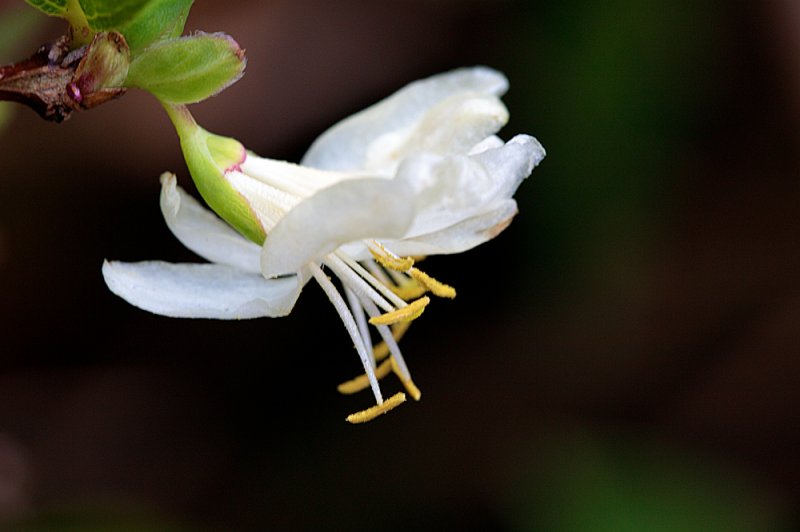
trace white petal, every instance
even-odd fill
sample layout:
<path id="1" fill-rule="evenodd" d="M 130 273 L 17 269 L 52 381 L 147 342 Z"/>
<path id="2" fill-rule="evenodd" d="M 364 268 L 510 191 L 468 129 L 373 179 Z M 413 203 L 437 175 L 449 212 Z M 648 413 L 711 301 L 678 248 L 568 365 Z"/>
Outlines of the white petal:
<path id="1" fill-rule="evenodd" d="M 368 176 L 373 177 L 371 174 L 334 172 L 316 169 L 287 162 L 259 157 L 249 153 L 244 163 L 240 165 L 240 171 L 233 170 L 226 173 L 226 178 L 235 190 L 244 196 L 257 215 L 268 234 L 275 225 L 287 212 L 304 199 L 323 189 L 345 180 Z"/>
<path id="2" fill-rule="evenodd" d="M 410 155 L 421 153 L 431 153 L 440 155 L 465 154 L 482 140 L 498 131 L 508 120 L 508 111 L 497 97 L 470 93 L 464 93 L 451 96 L 431 108 L 415 123 L 408 127 L 380 135 L 368 146 L 365 159 L 362 164 L 366 170 L 392 172 L 401 161 Z"/>
<path id="3" fill-rule="evenodd" d="M 110 290 L 133 305 L 156 314 L 172 317 L 226 319 L 244 319 L 260 317 L 275 317 L 287 315 L 293 307 L 302 287 L 302 278 L 296 277 L 266 280 L 259 274 L 252 274 L 227 266 L 215 264 L 174 264 L 156 261 L 134 263 L 112 262 L 105 261 L 103 265 L 103 276 Z"/>
<path id="4" fill-rule="evenodd" d="M 507 90 L 508 82 L 501 73 L 485 67 L 477 67 L 457 70 L 414 82 L 401 89 L 389 97 L 331 127 L 314 142 L 302 161 L 304 165 L 331 170 L 350 171 L 364 168 L 368 152 L 373 141 L 385 135 L 404 130 L 413 129 L 424 117 L 429 110 L 451 96 L 468 93 L 491 96 L 500 96 Z"/>
<path id="5" fill-rule="evenodd" d="M 413 191 L 403 181 L 374 178 L 365 178 L 344 181 L 321 191 L 300 203 L 283 217 L 268 235 L 262 249 L 261 266 L 263 275 L 268 278 L 295 272 L 308 263 L 332 252 L 345 243 L 363 239 L 386 238 L 399 238 L 407 232 L 414 215 Z"/>
<path id="6" fill-rule="evenodd" d="M 415 191 L 417 216 L 406 237 L 411 238 L 440 231 L 464 220 L 478 216 L 494 208 L 500 202 L 510 199 L 523 179 L 527 177 L 545 154 L 541 146 L 532 136 L 520 135 L 500 147 L 486 149 L 472 156 L 453 156 L 443 157 L 427 154 L 410 157 L 398 168 L 398 179 L 407 181 Z"/>
<path id="7" fill-rule="evenodd" d="M 472 147 L 467 155 L 475 155 L 483 152 L 487 150 L 500 147 L 504 145 L 504 143 L 502 139 L 496 135 L 491 135 Z"/>
<path id="8" fill-rule="evenodd" d="M 536 138 L 526 135 L 516 135 L 504 145 L 482 151 L 472 156 L 473 159 L 481 163 L 492 177 L 495 187 L 491 200 L 512 196 L 523 180 L 529 176 L 533 170 L 544 158 L 546 154 L 545 150 Z"/>
<path id="9" fill-rule="evenodd" d="M 260 157 L 249 152 L 247 158 L 240 165 L 241 172 L 265 184 L 299 197 L 307 197 L 321 189 L 332 185 L 344 179 L 367 176 L 366 171 L 361 174 L 353 173 L 345 173 L 322 170 L 289 162 Z"/>
<path id="10" fill-rule="evenodd" d="M 509 225 L 517 212 L 516 202 L 512 199 L 503 201 L 481 214 L 435 232 L 401 240 L 387 240 L 382 242 L 388 249 L 401 256 L 421 256 L 459 253 L 477 246 L 495 237 Z"/>
<path id="11" fill-rule="evenodd" d="M 251 273 L 260 273 L 259 265 L 260 247 L 242 236 L 213 213 L 200 205 L 197 201 L 176 184 L 176 177 L 172 174 L 166 173 L 161 176 L 162 187 L 160 201 L 162 213 L 169 228 L 182 244 L 202 257 L 212 262 L 229 265 Z"/>

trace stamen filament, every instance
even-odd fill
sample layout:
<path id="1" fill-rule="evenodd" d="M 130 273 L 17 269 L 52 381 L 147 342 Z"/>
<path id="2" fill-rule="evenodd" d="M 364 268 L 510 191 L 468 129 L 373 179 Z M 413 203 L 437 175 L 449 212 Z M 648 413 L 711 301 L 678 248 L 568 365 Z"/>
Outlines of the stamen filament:
<path id="1" fill-rule="evenodd" d="M 372 346 L 371 337 L 366 319 L 364 315 L 364 310 L 357 297 L 349 288 L 345 287 L 344 289 L 350 308 L 351 312 L 355 318 L 366 351 L 371 353 L 370 362 L 374 370 L 375 368 L 375 360 L 374 355 L 372 352 Z"/>
<path id="2" fill-rule="evenodd" d="M 408 280 L 408 275 L 402 272 L 396 270 L 390 269 L 386 269 L 387 273 L 393 280 L 396 285 L 400 285 Z"/>
<path id="3" fill-rule="evenodd" d="M 399 392 L 381 404 L 373 406 L 369 408 L 349 415 L 346 419 L 349 422 L 354 424 L 367 422 L 391 410 L 406 401 L 406 394 Z"/>
<path id="4" fill-rule="evenodd" d="M 364 260 L 364 265 L 369 272 L 381 283 L 387 286 L 392 286 L 393 282 L 387 275 L 383 268 L 382 268 L 373 260 Z"/>
<path id="5" fill-rule="evenodd" d="M 402 322 L 390 328 L 385 325 L 379 325 L 376 327 L 383 340 L 388 352 L 396 361 L 400 370 L 400 374 L 401 378 L 410 379 L 410 373 L 405 362 L 397 342 L 410 325 L 410 322 Z M 364 307 L 371 319 L 372 318 L 379 316 L 379 309 L 372 303 L 368 301 L 363 301 Z M 381 359 L 376 356 L 376 360 Z"/>
<path id="6" fill-rule="evenodd" d="M 421 397 L 421 392 L 411 379 L 410 377 L 404 377 L 400 372 L 400 368 L 398 367 L 396 359 L 392 355 L 389 360 L 392 366 L 393 371 L 398 375 L 406 389 L 415 401 L 419 401 Z"/>
<path id="7" fill-rule="evenodd" d="M 352 268 L 335 254 L 330 254 L 325 257 L 324 261 L 337 275 L 343 283 L 358 294 L 362 294 L 367 298 L 373 301 L 387 312 L 393 311 L 396 307 L 392 305 L 378 293 L 362 278 L 355 273 Z"/>
<path id="8" fill-rule="evenodd" d="M 389 355 L 391 349 L 386 339 L 386 336 L 382 335 L 383 341 L 373 347 L 373 354 L 376 361 L 381 361 Z M 396 344 L 403 336 L 410 326 L 411 322 L 401 322 L 391 326 L 391 334 L 387 336 Z M 378 331 L 381 332 L 382 328 L 387 326 L 378 326 Z M 379 314 L 376 306 L 374 316 Z"/>
<path id="9" fill-rule="evenodd" d="M 337 257 L 341 259 L 359 275 L 383 295 L 397 307 L 404 307 L 407 303 L 388 288 L 387 284 L 382 282 L 374 276 L 369 273 L 364 267 L 351 257 L 341 252 L 336 252 Z"/>
<path id="10" fill-rule="evenodd" d="M 364 342 L 359 333 L 356 323 L 345 302 L 340 295 L 331 281 L 322 271 L 316 263 L 312 262 L 308 264 L 312 274 L 328 297 L 342 320 L 353 342 L 361 360 L 377 403 L 381 405 L 383 401 L 378 383 L 374 373 L 372 362 L 373 358 L 371 354 L 367 352 Z"/>
<path id="11" fill-rule="evenodd" d="M 361 374 L 350 380 L 342 383 L 337 386 L 337 392 L 347 395 L 356 393 L 365 389 L 370 385 L 367 375 Z M 378 380 L 381 380 L 394 370 L 390 359 L 386 359 L 375 369 L 375 375 Z"/>

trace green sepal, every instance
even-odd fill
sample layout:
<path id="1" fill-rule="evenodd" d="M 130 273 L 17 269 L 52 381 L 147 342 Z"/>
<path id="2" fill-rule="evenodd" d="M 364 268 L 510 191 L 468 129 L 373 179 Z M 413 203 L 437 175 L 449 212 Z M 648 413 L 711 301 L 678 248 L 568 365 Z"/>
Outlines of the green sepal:
<path id="1" fill-rule="evenodd" d="M 235 168 L 245 160 L 247 153 L 243 145 L 234 139 L 214 134 L 205 130 L 196 123 L 186 107 L 163 104 L 177 131 L 185 161 L 198 191 L 210 208 L 218 215 L 246 238 L 260 245 L 266 240 L 266 233 L 258 218 L 248 202 L 230 183 L 225 177 L 225 171 Z"/>
<path id="2" fill-rule="evenodd" d="M 139 88 L 150 92 L 163 102 L 175 104 L 196 103 L 218 93 L 239 79 L 243 74 L 246 63 L 244 51 L 231 37 L 221 33 L 209 34 L 199 33 L 194 35 L 160 42 L 153 45 L 134 58 L 129 69 L 126 86 Z"/>

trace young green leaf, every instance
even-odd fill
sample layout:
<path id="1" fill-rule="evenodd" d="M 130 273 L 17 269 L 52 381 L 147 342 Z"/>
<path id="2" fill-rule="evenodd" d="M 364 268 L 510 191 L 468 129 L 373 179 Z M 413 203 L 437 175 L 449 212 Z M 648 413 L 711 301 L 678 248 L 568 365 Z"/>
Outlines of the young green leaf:
<path id="1" fill-rule="evenodd" d="M 194 0 L 151 0 L 134 16 L 125 23 L 115 29 L 124 35 L 134 57 L 141 50 L 158 41 L 180 36 L 183 31 L 184 25 Z"/>
<path id="2" fill-rule="evenodd" d="M 243 73 L 246 62 L 243 49 L 230 37 L 224 34 L 199 34 L 160 42 L 146 49 L 131 62 L 126 82 L 126 86 L 147 90 L 164 102 L 176 104 L 194 103 L 207 98 L 221 91 L 239 79 Z"/>
<path id="3" fill-rule="evenodd" d="M 85 15 L 90 28 L 95 31 L 114 29 L 118 28 L 127 23 L 132 19 L 149 3 L 148 0 L 79 0 L 79 3 Z"/>
<path id="4" fill-rule="evenodd" d="M 91 41 L 93 34 L 78 0 L 25 0 L 28 4 L 48 15 L 63 18 L 67 20 L 71 27 L 72 43 L 75 48 L 88 44 Z"/>
<path id="5" fill-rule="evenodd" d="M 48 15 L 54 16 L 65 17 L 67 9 L 67 0 L 25 0 L 28 4 Z"/>

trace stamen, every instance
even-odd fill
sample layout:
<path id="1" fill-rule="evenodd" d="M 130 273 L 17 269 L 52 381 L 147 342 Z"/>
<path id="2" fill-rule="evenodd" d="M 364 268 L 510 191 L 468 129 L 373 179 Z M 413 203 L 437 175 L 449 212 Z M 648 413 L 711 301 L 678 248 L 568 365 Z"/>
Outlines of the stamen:
<path id="1" fill-rule="evenodd" d="M 387 335 L 386 339 L 392 338 L 392 342 L 396 344 L 403 336 L 410 326 L 411 322 L 401 322 L 391 326 L 391 334 Z M 373 346 L 373 355 L 376 361 L 381 361 L 389 355 L 390 351 L 390 347 L 386 340 L 385 340 Z M 384 326 L 378 326 L 379 333 Z"/>
<path id="2" fill-rule="evenodd" d="M 385 270 L 378 265 L 374 260 L 364 260 L 363 263 L 366 269 L 381 283 L 387 286 L 391 286 L 393 282 L 387 275 Z"/>
<path id="3" fill-rule="evenodd" d="M 389 287 L 393 292 L 405 301 L 413 300 L 418 298 L 425 294 L 428 290 L 426 286 L 413 279 L 407 278 L 402 280 L 395 286 Z"/>
<path id="4" fill-rule="evenodd" d="M 388 284 L 383 282 L 372 275 L 360 264 L 350 256 L 340 252 L 336 252 L 335 255 L 365 280 L 381 294 L 387 298 L 396 307 L 402 307 L 406 305 L 404 301 L 396 295 L 388 288 Z"/>
<path id="5" fill-rule="evenodd" d="M 377 379 L 381 380 L 392 372 L 396 374 L 408 392 L 415 401 L 419 401 L 421 397 L 421 392 L 411 379 L 403 376 L 401 371 L 394 356 L 392 356 L 379 365 L 375 372 Z M 363 374 L 338 385 L 337 390 L 341 394 L 350 395 L 359 392 L 369 387 L 369 383 L 367 375 Z"/>
<path id="6" fill-rule="evenodd" d="M 409 301 L 420 297 L 425 294 L 427 288 L 409 277 L 407 274 L 390 269 L 384 269 L 373 260 L 368 260 L 363 263 L 374 278 L 385 286 L 404 301 Z"/>
<path id="7" fill-rule="evenodd" d="M 393 409 L 406 401 L 406 394 L 399 392 L 382 403 L 361 411 L 351 414 L 345 420 L 354 424 L 370 421 L 383 414 Z"/>
<path id="8" fill-rule="evenodd" d="M 414 320 L 422 314 L 426 306 L 430 303 L 430 299 L 426 296 L 416 300 L 404 307 L 370 318 L 369 323 L 375 325 L 391 325 L 402 322 L 406 322 Z"/>
<path id="9" fill-rule="evenodd" d="M 325 264 L 329 266 L 345 285 L 359 294 L 373 301 L 387 312 L 391 311 L 397 306 L 391 304 L 373 289 L 364 279 L 360 277 L 346 264 L 339 257 L 334 254 L 330 254 L 325 257 Z"/>
<path id="10" fill-rule="evenodd" d="M 409 272 L 412 278 L 429 290 L 435 295 L 439 297 L 454 299 L 456 295 L 455 288 L 440 282 L 421 271 L 416 268 L 411 268 Z"/>
<path id="11" fill-rule="evenodd" d="M 345 302 L 340 295 L 331 281 L 322 271 L 316 263 L 312 262 L 308 264 L 312 274 L 328 297 L 342 320 L 348 333 L 352 340 L 361 360 L 377 403 L 380 405 L 383 401 L 377 380 L 375 376 L 372 364 L 373 357 L 367 351 L 365 347 L 364 341 L 359 333 L 356 323 Z"/>
<path id="12" fill-rule="evenodd" d="M 390 357 L 389 360 L 391 364 L 393 370 L 398 376 L 406 389 L 415 401 L 419 401 L 421 397 L 421 392 L 413 382 L 410 377 L 404 377 L 401 372 L 394 357 Z"/>
<path id="13" fill-rule="evenodd" d="M 371 337 L 366 319 L 364 314 L 364 310 L 355 294 L 345 286 L 345 294 L 347 297 L 351 312 L 355 319 L 362 339 L 363 339 L 365 349 L 369 352 L 372 352 L 372 348 Z M 374 355 L 369 359 L 374 370 L 375 368 L 375 360 Z"/>
<path id="14" fill-rule="evenodd" d="M 398 345 L 397 341 L 409 326 L 411 322 L 404 322 L 395 326 L 390 330 L 389 326 L 381 325 L 377 326 L 378 331 L 384 340 L 384 343 L 380 344 L 385 346 L 386 351 L 391 353 L 390 358 L 381 363 L 376 372 L 377 379 L 382 379 L 389 370 L 393 371 L 399 378 L 410 395 L 417 401 L 421 398 L 421 393 L 412 380 Z M 365 388 L 367 383 L 366 376 L 362 375 L 339 386 L 340 393 L 354 393 Z M 371 317 L 378 316 L 379 310 L 370 300 L 362 300 L 363 307 Z"/>
<path id="15" fill-rule="evenodd" d="M 393 254 L 378 242 L 372 242 L 380 249 L 380 253 L 370 246 L 369 249 L 376 261 L 383 266 L 392 270 L 402 271 L 404 272 L 409 270 L 414 265 L 414 260 L 409 257 L 401 258 Z"/>
<path id="16" fill-rule="evenodd" d="M 370 385 L 367 375 L 362 374 L 350 380 L 342 383 L 337 386 L 337 392 L 347 395 L 356 393 L 365 389 Z M 378 380 L 381 380 L 393 371 L 392 359 L 386 359 L 375 369 L 375 375 Z"/>

